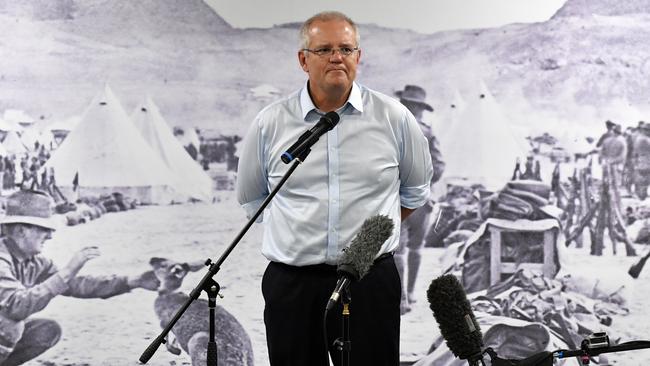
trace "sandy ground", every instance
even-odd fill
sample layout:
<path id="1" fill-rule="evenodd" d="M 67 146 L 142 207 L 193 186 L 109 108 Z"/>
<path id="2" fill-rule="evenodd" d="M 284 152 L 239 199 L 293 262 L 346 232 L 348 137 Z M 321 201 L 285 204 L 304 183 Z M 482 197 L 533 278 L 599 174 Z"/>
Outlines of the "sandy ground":
<path id="1" fill-rule="evenodd" d="M 186 261 L 208 258 L 217 260 L 245 222 L 243 212 L 236 203 L 232 192 L 219 192 L 219 202 L 212 204 L 201 203 L 170 206 L 149 206 L 126 212 L 107 214 L 98 220 L 79 226 L 61 228 L 47 245 L 44 253 L 61 265 L 65 264 L 75 250 L 87 245 L 98 245 L 103 255 L 88 263 L 81 273 L 88 274 L 135 274 L 149 269 L 148 261 L 152 257 L 157 256 Z M 85 300 L 62 297 L 55 298 L 46 309 L 34 316 L 58 319 L 63 329 L 63 338 L 55 347 L 27 365 L 71 366 L 88 365 L 137 365 L 140 354 L 161 330 L 152 308 L 156 293 L 143 290 L 136 291 L 106 300 Z M 220 283 L 224 297 L 217 302 L 237 317 L 249 334 L 253 343 L 256 365 L 268 365 L 263 320 L 263 301 L 260 289 L 261 276 L 266 266 L 266 260 L 260 253 L 261 225 L 254 225 L 250 232 L 230 255 L 215 278 Z M 426 300 L 426 289 L 430 281 L 438 275 L 437 259 L 442 253 L 442 249 L 424 248 L 422 267 L 417 285 L 419 298 L 413 310 L 402 318 L 401 352 L 403 361 L 414 361 L 424 355 L 438 330 Z M 610 338 L 635 339 L 650 339 L 650 317 L 646 314 L 650 300 L 650 269 L 646 269 L 635 283 L 635 289 L 628 316 L 616 316 L 610 332 Z M 570 255 L 583 270 L 598 273 L 625 273 L 635 258 L 607 256 L 596 258 L 584 254 L 584 250 L 570 249 Z M 650 350 L 628 352 L 609 356 L 612 363 L 620 365 L 642 365 L 650 362 Z M 190 365 L 188 355 L 174 356 L 162 346 L 147 364 L 152 365 Z M 201 271 L 187 276 L 182 288 L 189 292 L 205 272 Z"/>

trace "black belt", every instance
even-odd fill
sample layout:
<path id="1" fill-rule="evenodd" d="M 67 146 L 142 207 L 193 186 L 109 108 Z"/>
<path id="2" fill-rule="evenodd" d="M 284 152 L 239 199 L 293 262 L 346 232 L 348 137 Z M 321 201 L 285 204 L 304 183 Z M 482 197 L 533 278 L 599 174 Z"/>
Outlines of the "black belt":
<path id="1" fill-rule="evenodd" d="M 337 265 L 332 265 L 323 263 L 319 264 L 303 266 L 295 266 L 286 264 L 279 262 L 271 262 L 278 265 L 306 271 L 319 271 L 332 272 L 336 272 L 337 268 Z M 388 252 L 380 255 L 374 260 L 373 264 L 376 264 L 389 258 L 392 258 L 394 254 L 393 252 Z"/>

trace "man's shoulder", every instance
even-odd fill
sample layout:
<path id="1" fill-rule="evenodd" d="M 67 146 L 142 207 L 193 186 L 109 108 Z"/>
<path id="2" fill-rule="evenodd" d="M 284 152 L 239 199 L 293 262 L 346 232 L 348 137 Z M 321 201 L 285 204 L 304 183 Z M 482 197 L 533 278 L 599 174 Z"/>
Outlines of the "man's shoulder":
<path id="1" fill-rule="evenodd" d="M 401 111 L 407 110 L 407 108 L 395 98 L 361 84 L 358 84 L 361 91 L 362 97 L 364 100 L 368 99 L 376 103 L 381 103 Z"/>
<path id="2" fill-rule="evenodd" d="M 390 121 L 397 121 L 412 120 L 413 123 L 417 123 L 416 119 L 408 109 L 397 99 L 378 91 L 369 88 L 362 85 L 360 85 L 361 92 L 364 108 L 369 108 L 371 113 L 375 112 L 382 116 L 388 115 Z"/>
<path id="3" fill-rule="evenodd" d="M 281 115 L 297 111 L 295 110 L 300 111 L 300 89 L 288 95 L 265 106 L 257 115 L 256 120 L 262 122 L 269 120 L 272 120 Z"/>

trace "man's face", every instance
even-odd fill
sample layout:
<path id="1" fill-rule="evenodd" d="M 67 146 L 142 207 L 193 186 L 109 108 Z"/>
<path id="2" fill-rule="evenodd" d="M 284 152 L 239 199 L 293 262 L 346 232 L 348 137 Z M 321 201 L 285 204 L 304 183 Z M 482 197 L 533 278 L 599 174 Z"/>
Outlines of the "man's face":
<path id="1" fill-rule="evenodd" d="M 360 58 L 360 49 L 347 56 L 342 55 L 338 50 L 336 52 L 320 56 L 312 52 L 299 51 L 298 56 L 302 68 L 309 76 L 310 89 L 318 93 L 346 92 L 350 89 L 356 76 L 356 71 Z M 344 21 L 334 20 L 330 21 L 314 21 L 309 30 L 309 49 L 314 50 L 326 48 L 332 49 L 347 48 L 357 48 L 356 35 L 351 25 Z"/>
<path id="2" fill-rule="evenodd" d="M 32 256 L 41 253 L 44 242 L 52 237 L 52 230 L 42 227 L 34 225 L 23 224 L 18 234 L 18 237 L 16 241 L 21 251 L 27 256 Z"/>

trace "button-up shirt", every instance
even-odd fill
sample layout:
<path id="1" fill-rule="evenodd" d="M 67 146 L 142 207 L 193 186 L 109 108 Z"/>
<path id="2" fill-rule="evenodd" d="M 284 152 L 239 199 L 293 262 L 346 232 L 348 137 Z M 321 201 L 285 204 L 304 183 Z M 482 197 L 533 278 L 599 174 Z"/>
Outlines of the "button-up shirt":
<path id="1" fill-rule="evenodd" d="M 432 165 L 427 142 L 414 116 L 397 100 L 354 83 L 347 102 L 337 112 L 340 116 L 340 122 L 314 145 L 310 154 L 281 188 L 264 213 L 263 255 L 271 261 L 300 266 L 324 263 L 336 264 L 342 249 L 348 246 L 366 218 L 382 213 L 391 218 L 396 225 L 393 234 L 382 246 L 378 255 L 397 250 L 399 241 L 400 206 L 415 209 L 425 204 L 430 193 L 429 184 L 432 177 Z M 313 103 L 306 86 L 286 98 L 266 107 L 257 115 L 244 140 L 238 168 L 237 191 L 238 200 L 250 218 L 279 182 L 290 167 L 282 162 L 280 157 L 306 129 L 311 128 L 327 111 L 318 110 Z"/>

